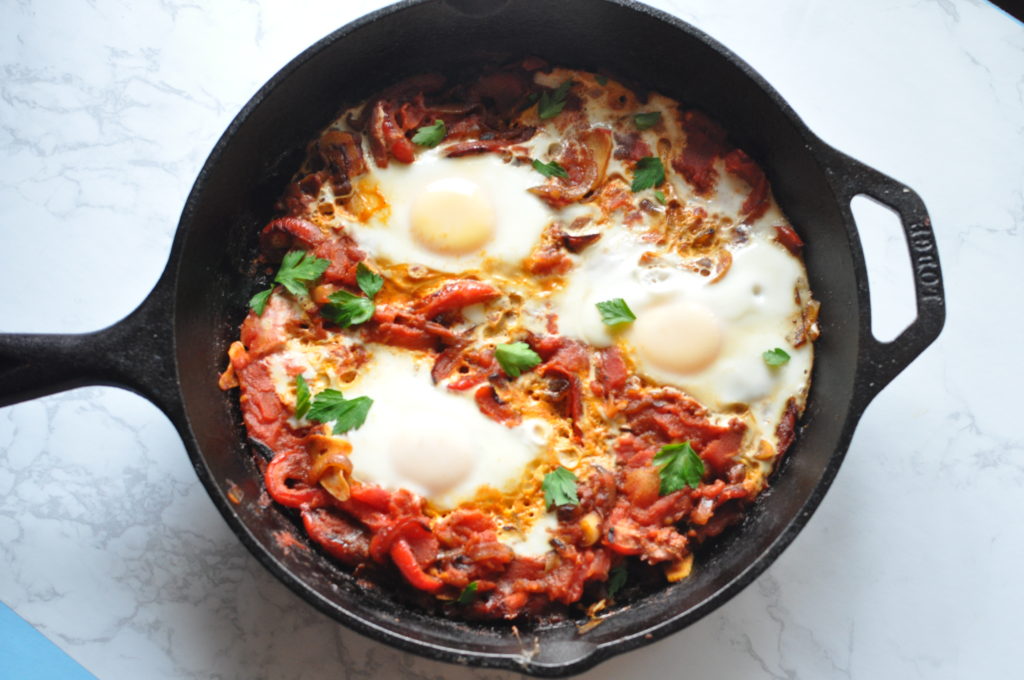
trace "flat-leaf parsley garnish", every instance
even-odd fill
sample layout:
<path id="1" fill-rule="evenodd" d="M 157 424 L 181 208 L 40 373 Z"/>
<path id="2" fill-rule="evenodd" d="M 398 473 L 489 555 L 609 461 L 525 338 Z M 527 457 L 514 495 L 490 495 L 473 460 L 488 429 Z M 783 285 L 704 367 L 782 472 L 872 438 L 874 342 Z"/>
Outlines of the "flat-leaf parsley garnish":
<path id="1" fill-rule="evenodd" d="M 698 488 L 705 471 L 704 463 L 694 450 L 689 441 L 680 443 L 663 446 L 654 458 L 655 465 L 659 466 L 659 475 L 661 480 L 660 493 L 663 496 L 688 486 Z"/>
<path id="2" fill-rule="evenodd" d="M 551 177 L 568 178 L 569 176 L 568 172 L 560 165 L 556 162 L 552 161 L 546 164 L 536 159 L 532 160 L 532 167 L 546 177 Z"/>
<path id="3" fill-rule="evenodd" d="M 519 377 L 522 372 L 541 364 L 541 357 L 524 342 L 514 342 L 496 345 L 495 356 L 505 373 L 513 378 Z"/>
<path id="4" fill-rule="evenodd" d="M 375 310 L 375 303 L 367 297 L 358 296 L 345 290 L 340 290 L 328 296 L 329 303 L 321 309 L 321 314 L 341 327 L 347 327 L 364 323 L 372 317 Z"/>
<path id="5" fill-rule="evenodd" d="M 439 144 L 445 137 L 447 133 L 446 127 L 443 120 L 437 119 L 433 124 L 420 127 L 412 138 L 412 142 L 418 145 L 429 147 L 433 147 Z"/>
<path id="6" fill-rule="evenodd" d="M 655 190 L 653 193 L 656 199 L 660 204 L 665 205 L 667 204 L 667 198 L 663 191 L 659 190 Z"/>
<path id="7" fill-rule="evenodd" d="M 359 288 L 365 293 L 366 297 L 359 296 L 345 290 L 340 290 L 328 296 L 329 303 L 323 306 L 320 314 L 342 327 L 348 327 L 366 322 L 374 315 L 375 305 L 373 299 L 383 286 L 383 278 L 366 267 L 364 263 L 360 262 L 357 267 L 356 277 Z"/>
<path id="8" fill-rule="evenodd" d="M 472 581 L 465 586 L 456 600 L 457 604 L 461 605 L 465 605 L 469 604 L 475 600 L 479 586 L 477 581 Z"/>
<path id="9" fill-rule="evenodd" d="M 542 485 L 546 508 L 568 505 L 574 506 L 579 504 L 577 492 L 577 478 L 572 472 L 565 468 L 560 466 L 545 476 Z"/>
<path id="10" fill-rule="evenodd" d="M 380 291 L 383 286 L 384 281 L 383 277 L 369 269 L 362 261 L 357 266 L 356 277 L 359 288 L 371 299 Z"/>
<path id="11" fill-rule="evenodd" d="M 599 302 L 595 304 L 600 314 L 603 323 L 610 326 L 636 321 L 636 317 L 627 304 L 622 298 L 615 298 L 615 299 Z"/>
<path id="12" fill-rule="evenodd" d="M 646 130 L 657 124 L 661 120 L 662 114 L 660 111 L 654 111 L 652 112 L 645 112 L 634 114 L 633 119 L 638 130 Z"/>
<path id="13" fill-rule="evenodd" d="M 631 191 L 636 192 L 660 185 L 665 179 L 665 172 L 664 167 L 660 158 L 648 156 L 640 159 L 637 163 L 634 172 L 634 177 L 631 186 Z"/>
<path id="14" fill-rule="evenodd" d="M 283 258 L 280 269 L 275 277 L 275 281 L 283 286 L 294 295 L 302 295 L 306 293 L 308 284 L 320 278 L 330 265 L 330 260 L 315 257 L 312 253 L 297 250 L 288 252 Z"/>
<path id="15" fill-rule="evenodd" d="M 332 430 L 334 434 L 340 434 L 359 427 L 364 423 L 373 401 L 370 397 L 363 396 L 352 399 L 345 399 L 340 391 L 332 389 L 325 389 L 314 397 L 308 411 L 307 416 L 309 420 L 325 423 L 334 422 Z"/>
<path id="16" fill-rule="evenodd" d="M 252 297 L 249 303 L 250 308 L 255 312 L 257 316 L 262 316 L 269 298 L 273 291 L 272 285 L 271 287 L 258 293 Z"/>
<path id="17" fill-rule="evenodd" d="M 538 114 L 540 119 L 545 120 L 553 117 L 561 113 L 565 106 L 567 97 L 569 90 L 573 84 L 573 80 L 567 80 L 554 90 L 546 90 L 541 94 L 538 105 Z"/>
<path id="18" fill-rule="evenodd" d="M 763 352 L 762 357 L 765 363 L 766 364 L 771 367 L 778 367 L 787 363 L 790 359 L 790 355 L 780 348 L 774 348 L 774 349 Z"/>
<path id="19" fill-rule="evenodd" d="M 614 598 L 619 591 L 625 584 L 627 579 L 628 573 L 625 565 L 620 565 L 610 570 L 607 590 L 609 598 Z"/>
<path id="20" fill-rule="evenodd" d="M 282 285 L 291 293 L 297 296 L 307 294 L 307 284 L 319 279 L 330 265 L 330 260 L 318 258 L 306 251 L 296 250 L 287 253 L 284 257 L 274 280 Z M 271 287 L 254 295 L 250 300 L 249 306 L 258 316 L 262 316 L 269 298 L 273 291 L 273 285 Z"/>
<path id="21" fill-rule="evenodd" d="M 296 375 L 296 397 L 295 414 L 296 418 L 303 418 L 309 410 L 311 394 L 307 383 L 302 374 Z"/>

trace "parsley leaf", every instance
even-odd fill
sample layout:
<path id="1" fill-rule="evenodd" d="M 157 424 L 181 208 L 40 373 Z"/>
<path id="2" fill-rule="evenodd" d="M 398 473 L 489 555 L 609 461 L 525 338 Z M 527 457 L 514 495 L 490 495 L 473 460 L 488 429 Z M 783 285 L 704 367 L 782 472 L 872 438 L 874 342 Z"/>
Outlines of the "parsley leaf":
<path id="1" fill-rule="evenodd" d="M 560 165 L 555 161 L 545 164 L 535 158 L 532 162 L 532 167 L 546 177 L 551 177 L 568 178 L 569 176 L 568 172 Z"/>
<path id="2" fill-rule="evenodd" d="M 523 371 L 533 368 L 541 363 L 541 357 L 524 342 L 515 342 L 507 344 L 496 345 L 495 356 L 505 373 L 513 378 L 519 377 Z"/>
<path id="3" fill-rule="evenodd" d="M 262 316 L 269 298 L 273 291 L 273 285 L 271 287 L 254 295 L 250 300 L 249 305 L 252 310 L 259 316 Z"/>
<path id="4" fill-rule="evenodd" d="M 445 137 L 447 133 L 446 127 L 443 120 L 437 119 L 433 124 L 420 127 L 412 138 L 412 142 L 418 145 L 429 147 L 433 147 L 439 144 Z"/>
<path id="5" fill-rule="evenodd" d="M 654 463 L 659 466 L 659 473 L 661 481 L 659 494 L 663 496 L 683 488 L 688 485 L 692 488 L 697 488 L 705 471 L 704 463 L 693 449 L 689 441 L 678 444 L 670 444 L 662 447 L 658 454 L 654 458 Z"/>
<path id="6" fill-rule="evenodd" d="M 553 117 L 561 113 L 565 106 L 567 97 L 569 90 L 573 84 L 573 80 L 567 80 L 554 90 L 546 90 L 541 94 L 538 105 L 538 114 L 540 119 L 545 120 Z"/>
<path id="7" fill-rule="evenodd" d="M 663 191 L 659 190 L 655 190 L 653 193 L 656 199 L 660 204 L 665 205 L 667 204 L 667 200 L 666 196 Z"/>
<path id="8" fill-rule="evenodd" d="M 307 294 L 307 285 L 320 277 L 330 265 L 330 260 L 315 257 L 312 253 L 299 250 L 287 252 L 275 277 L 276 282 L 281 284 L 292 294 L 297 296 Z"/>
<path id="9" fill-rule="evenodd" d="M 603 86 L 607 85 L 608 81 L 607 77 L 603 75 L 597 75 L 596 74 L 595 79 L 599 85 Z"/>
<path id="10" fill-rule="evenodd" d="M 383 277 L 369 269 L 362 261 L 357 265 L 356 278 L 359 287 L 371 300 L 382 288 L 384 281 Z"/>
<path id="11" fill-rule="evenodd" d="M 614 598 L 619 591 L 624 586 L 627 579 L 628 573 L 624 564 L 612 569 L 609 573 L 609 577 L 607 589 L 609 598 Z"/>
<path id="12" fill-rule="evenodd" d="M 779 347 L 766 351 L 762 353 L 762 358 L 767 365 L 771 367 L 778 367 L 787 363 L 790 359 L 790 355 Z"/>
<path id="13" fill-rule="evenodd" d="M 630 189 L 635 192 L 654 187 L 660 185 L 665 179 L 665 171 L 661 159 L 657 157 L 644 157 L 638 161 L 634 170 L 634 178 Z"/>
<path id="14" fill-rule="evenodd" d="M 373 401 L 371 398 L 364 396 L 349 400 L 345 399 L 340 391 L 332 389 L 326 389 L 316 395 L 308 411 L 308 419 L 323 423 L 334 421 L 333 434 L 340 434 L 359 427 L 364 423 Z"/>
<path id="15" fill-rule="evenodd" d="M 361 261 L 357 266 L 356 279 L 359 287 L 368 297 L 362 297 L 345 290 L 340 290 L 328 296 L 329 304 L 324 305 L 321 309 L 321 314 L 326 318 L 343 327 L 348 327 L 366 322 L 373 316 L 375 309 L 374 297 L 382 289 L 384 278 L 370 269 Z"/>
<path id="16" fill-rule="evenodd" d="M 329 303 L 321 307 L 321 314 L 326 318 L 342 327 L 348 327 L 366 322 L 373 316 L 375 309 L 375 303 L 369 298 L 356 295 L 345 290 L 340 290 L 328 296 Z"/>
<path id="17" fill-rule="evenodd" d="M 478 589 L 478 581 L 472 581 L 465 586 L 456 600 L 457 604 L 462 605 L 470 604 L 476 597 Z"/>
<path id="18" fill-rule="evenodd" d="M 579 505 L 576 482 L 577 478 L 572 472 L 565 468 L 560 466 L 545 476 L 542 485 L 545 502 L 545 507 L 549 509 L 553 506 L 574 505 Z"/>
<path id="19" fill-rule="evenodd" d="M 635 321 L 636 317 L 627 304 L 621 297 L 610 300 L 596 303 L 596 306 L 600 313 L 603 323 L 610 326 Z"/>
<path id="20" fill-rule="evenodd" d="M 330 260 L 319 258 L 307 251 L 295 250 L 287 253 L 284 257 L 274 280 L 282 285 L 293 295 L 298 296 L 307 294 L 307 285 L 321 277 L 330 265 Z M 273 289 L 272 287 L 258 293 L 250 299 L 250 307 L 256 312 L 257 316 L 262 316 Z"/>
<path id="21" fill-rule="evenodd" d="M 660 111 L 654 111 L 652 112 L 647 112 L 634 114 L 633 119 L 638 130 L 645 130 L 650 128 L 657 124 L 661 120 L 662 114 Z"/>
<path id="22" fill-rule="evenodd" d="M 310 409 L 310 391 L 307 383 L 302 374 L 296 375 L 296 394 L 295 417 L 302 419 Z"/>

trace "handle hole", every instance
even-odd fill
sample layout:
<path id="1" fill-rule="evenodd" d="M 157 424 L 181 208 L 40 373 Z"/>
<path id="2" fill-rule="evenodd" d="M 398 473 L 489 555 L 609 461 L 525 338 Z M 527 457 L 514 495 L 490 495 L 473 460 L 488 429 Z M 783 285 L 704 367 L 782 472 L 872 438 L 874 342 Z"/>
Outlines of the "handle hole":
<path id="1" fill-rule="evenodd" d="M 898 214 L 888 207 L 865 195 L 857 195 L 851 201 L 851 207 L 857 226 L 865 256 L 870 292 L 872 319 L 872 333 L 879 342 L 886 342 L 893 340 L 917 318 L 917 311 L 914 290 L 913 270 L 908 247 Z"/>

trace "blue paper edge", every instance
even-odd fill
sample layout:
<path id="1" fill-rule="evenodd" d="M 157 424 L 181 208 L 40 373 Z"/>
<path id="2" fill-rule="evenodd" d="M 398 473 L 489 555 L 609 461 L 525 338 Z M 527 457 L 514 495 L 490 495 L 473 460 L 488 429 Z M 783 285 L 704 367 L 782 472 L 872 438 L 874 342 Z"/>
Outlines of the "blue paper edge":
<path id="1" fill-rule="evenodd" d="M 5 604 L 0 601 L 0 680 L 97 680 L 97 678 L 74 660 L 44 635 Z"/>

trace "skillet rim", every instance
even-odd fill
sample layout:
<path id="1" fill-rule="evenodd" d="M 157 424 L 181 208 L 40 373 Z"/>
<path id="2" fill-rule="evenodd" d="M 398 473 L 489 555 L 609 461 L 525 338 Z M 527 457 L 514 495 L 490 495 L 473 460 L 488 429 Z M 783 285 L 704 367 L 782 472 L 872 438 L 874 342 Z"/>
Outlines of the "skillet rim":
<path id="1" fill-rule="evenodd" d="M 253 555 L 279 580 L 310 604 L 353 630 L 400 649 L 443 661 L 493 668 L 503 668 L 540 676 L 556 677 L 580 673 L 606 659 L 663 638 L 691 624 L 728 601 L 765 571 L 794 540 L 822 501 L 844 459 L 856 425 L 873 394 L 862 395 L 849 406 L 837 439 L 837 446 L 803 505 L 788 521 L 775 540 L 732 579 L 706 599 L 682 612 L 655 623 L 632 635 L 594 646 L 588 654 L 563 663 L 536 663 L 526 657 L 453 648 L 396 633 L 324 597 L 278 562 L 263 546 L 228 501 L 209 468 L 185 410 L 178 356 L 179 345 L 175 336 L 173 353 L 178 394 L 176 420 L 194 468 L 218 510 Z M 176 300 L 184 243 L 209 175 L 232 144 L 239 130 L 275 89 L 316 56 L 363 27 L 415 6 L 451 0 L 403 0 L 361 17 L 329 33 L 288 62 L 255 93 L 232 120 L 207 157 L 186 200 L 171 251 L 169 267 L 157 288 L 166 283 L 171 298 Z M 806 142 L 808 152 L 826 172 L 842 165 L 842 155 L 820 140 L 806 125 L 778 92 L 746 62 L 699 29 L 668 13 L 631 0 L 601 0 L 605 3 L 637 12 L 665 24 L 712 49 L 761 89 Z M 858 241 L 850 239 L 853 274 L 859 283 L 866 281 L 864 258 Z M 862 310 L 869 313 L 870 304 L 865 287 L 855 293 Z M 831 198 L 839 205 L 844 199 L 830 178 Z M 859 351 L 855 373 L 860 376 L 864 355 Z M 855 397 L 862 387 L 858 381 L 855 385 Z M 172 319 L 177 320 L 177 310 L 172 310 Z"/>

